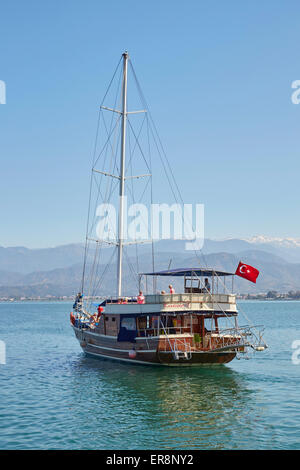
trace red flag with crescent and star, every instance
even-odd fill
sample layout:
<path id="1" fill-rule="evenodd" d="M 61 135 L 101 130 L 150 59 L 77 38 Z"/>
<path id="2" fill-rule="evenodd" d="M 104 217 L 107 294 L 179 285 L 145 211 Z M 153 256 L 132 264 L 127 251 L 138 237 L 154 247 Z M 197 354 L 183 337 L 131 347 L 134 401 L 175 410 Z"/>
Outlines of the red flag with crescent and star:
<path id="1" fill-rule="evenodd" d="M 249 265 L 240 262 L 236 270 L 235 275 L 237 275 L 246 279 L 254 283 L 256 283 L 256 280 L 259 274 L 259 271 L 255 268 Z"/>

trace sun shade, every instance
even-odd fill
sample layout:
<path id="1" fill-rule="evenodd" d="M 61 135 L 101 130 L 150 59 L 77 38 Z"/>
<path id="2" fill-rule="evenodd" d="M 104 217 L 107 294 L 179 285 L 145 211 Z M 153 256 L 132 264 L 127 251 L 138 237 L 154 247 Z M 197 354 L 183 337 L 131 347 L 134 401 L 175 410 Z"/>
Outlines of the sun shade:
<path id="1" fill-rule="evenodd" d="M 178 269 L 173 269 L 154 272 L 148 273 L 141 273 L 142 275 L 157 276 L 192 276 L 190 277 L 196 276 L 200 277 L 201 276 L 207 277 L 216 276 L 227 276 L 234 275 L 234 273 L 231 273 L 218 270 L 215 270 L 207 268 L 180 268 Z"/>

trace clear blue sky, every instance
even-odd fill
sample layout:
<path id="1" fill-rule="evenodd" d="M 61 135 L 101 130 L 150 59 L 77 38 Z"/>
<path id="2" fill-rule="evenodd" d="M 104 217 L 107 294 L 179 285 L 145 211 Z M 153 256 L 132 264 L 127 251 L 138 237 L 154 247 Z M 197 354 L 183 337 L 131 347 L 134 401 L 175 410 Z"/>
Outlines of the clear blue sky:
<path id="1" fill-rule="evenodd" d="M 197 0 L 131 1 L 70 0 L 20 1 L 1 2 L 0 59 L 0 79 L 7 83 L 7 105 L 0 105 L 0 145 L 1 167 L 0 202 L 1 218 L 0 246 L 24 245 L 30 247 L 41 247 L 83 241 L 88 197 L 89 175 L 99 103 L 121 54 L 126 48 L 130 54 L 186 202 L 200 202 L 206 204 L 206 237 L 244 237 L 256 234 L 300 237 L 299 205 L 300 195 L 300 106 L 291 103 L 291 82 L 300 78 L 300 3 L 296 1 L 205 1 Z"/>

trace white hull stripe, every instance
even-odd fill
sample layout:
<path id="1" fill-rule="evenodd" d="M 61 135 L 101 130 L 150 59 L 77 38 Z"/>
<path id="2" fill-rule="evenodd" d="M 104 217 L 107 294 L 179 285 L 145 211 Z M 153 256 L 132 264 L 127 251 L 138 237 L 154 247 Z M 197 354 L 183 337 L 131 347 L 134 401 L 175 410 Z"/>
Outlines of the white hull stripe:
<path id="1" fill-rule="evenodd" d="M 104 349 L 110 351 L 121 352 L 125 352 L 129 353 L 130 350 L 129 349 L 125 349 L 113 348 L 97 345 L 89 343 L 87 343 L 87 346 L 90 346 L 95 347 L 100 349 Z M 152 350 L 135 350 L 135 352 L 150 353 L 155 353 L 156 351 L 156 349 Z"/>
<path id="2" fill-rule="evenodd" d="M 164 364 L 149 362 L 136 360 L 120 358 L 111 356 L 107 356 L 102 354 L 96 354 L 88 351 L 84 351 L 87 355 L 91 355 L 94 356 L 98 358 L 105 358 L 120 361 L 126 362 L 135 363 L 146 365 L 153 365 L 157 366 L 164 365 Z"/>
<path id="3" fill-rule="evenodd" d="M 217 364 L 193 363 L 188 362 L 186 363 L 156 363 L 143 361 L 127 359 L 114 357 L 112 356 L 108 356 L 101 354 L 97 354 L 85 351 L 85 355 L 89 355 L 102 359 L 100 358 L 111 359 L 117 361 L 127 362 L 135 364 L 137 363 L 143 365 L 155 366 L 172 367 L 205 367 L 218 366 L 218 367 L 222 364 L 216 363 Z"/>
<path id="4" fill-rule="evenodd" d="M 126 349 L 127 350 L 122 349 L 105 347 L 103 346 L 95 345 L 87 342 L 87 346 L 91 346 L 96 348 L 117 352 L 128 352 L 128 354 L 130 350 Z M 219 352 L 219 351 L 213 352 L 215 351 L 192 351 L 192 354 L 206 354 L 204 353 L 215 354 Z M 135 350 L 135 352 L 148 353 L 155 353 L 157 352 L 156 348 L 155 350 Z M 170 354 L 173 352 L 171 351 L 161 351 L 160 349 L 159 354 Z M 220 351 L 223 353 L 227 353 L 231 354 L 233 352 L 231 351 Z"/>

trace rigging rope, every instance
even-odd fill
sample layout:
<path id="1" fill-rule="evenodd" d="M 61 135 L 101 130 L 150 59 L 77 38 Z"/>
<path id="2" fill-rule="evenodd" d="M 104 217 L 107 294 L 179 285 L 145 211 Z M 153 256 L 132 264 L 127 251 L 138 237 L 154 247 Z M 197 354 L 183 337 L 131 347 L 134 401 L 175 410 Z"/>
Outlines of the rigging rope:
<path id="1" fill-rule="evenodd" d="M 87 223 L 87 233 L 85 246 L 84 263 L 82 282 L 82 292 L 83 290 L 90 243 L 89 236 L 95 228 L 96 220 L 94 219 L 90 223 L 93 185 L 95 182 L 97 192 L 94 209 L 96 210 L 100 197 L 104 202 L 109 203 L 118 185 L 118 179 L 115 185 L 112 178 L 107 178 L 107 182 L 105 190 L 103 195 L 102 188 L 103 174 L 101 174 L 99 185 L 95 172 L 95 168 L 100 159 L 102 160 L 102 166 L 104 169 L 108 158 L 112 175 L 115 171 L 119 172 L 116 156 L 118 152 L 121 128 L 120 124 L 121 120 L 121 114 L 117 114 L 117 119 L 113 110 L 108 128 L 104 116 L 104 111 L 100 106 L 93 156 L 93 164 L 90 185 L 89 203 Z M 136 133 L 130 120 L 127 115 L 130 157 L 127 163 L 126 170 L 131 172 L 132 177 L 132 162 L 137 148 L 151 176 L 146 182 L 145 187 L 141 195 L 140 202 L 145 194 L 150 183 L 150 190 L 151 204 L 153 203 L 152 162 L 150 136 L 153 138 L 155 146 L 157 152 L 172 193 L 176 203 L 180 201 L 183 206 L 183 199 L 175 178 L 172 168 L 165 152 L 153 119 L 130 59 L 129 60 L 130 65 L 141 103 L 147 111 L 137 133 Z M 94 262 L 90 274 L 90 288 L 94 293 L 100 266 L 95 267 L 95 263 L 101 255 L 103 244 L 99 239 L 94 254 Z M 122 69 L 120 65 L 122 58 L 121 57 L 101 103 L 103 105 L 115 78 L 119 67 L 120 71 L 117 84 L 117 90 L 114 101 L 114 108 L 115 110 L 119 95 L 119 107 L 121 101 L 122 95 L 120 88 L 122 73 Z M 106 135 L 106 141 L 96 158 L 96 154 L 101 122 L 103 122 Z M 141 135 L 146 122 L 148 150 L 148 159 L 146 156 L 140 143 Z M 151 236 L 152 266 L 153 271 L 155 266 L 154 242 Z M 133 178 L 131 178 L 131 190 L 129 186 L 128 188 L 134 204 L 136 200 L 133 185 Z M 130 269 L 132 270 L 132 266 L 126 249 L 124 252 Z M 138 248 L 136 243 L 136 257 L 137 269 L 139 272 Z M 134 145 L 131 147 L 131 134 L 134 138 Z M 204 260 L 206 267 L 207 264 L 203 253 L 200 252 Z M 194 250 L 197 259 L 199 254 L 197 250 Z M 155 287 L 155 281 L 153 278 L 153 291 Z M 135 226 L 135 242 L 137 235 Z"/>
<path id="2" fill-rule="evenodd" d="M 154 141 L 162 164 L 174 198 L 177 203 L 179 198 L 176 195 L 176 191 L 173 189 L 172 180 L 180 200 L 181 204 L 184 205 L 183 199 L 180 190 L 178 186 L 171 166 L 163 146 L 159 135 L 153 119 L 148 105 L 138 80 L 132 64 L 132 61 L 129 59 L 130 66 L 138 89 L 144 106 L 148 110 L 147 115 L 149 115 L 149 119 L 152 126 L 149 126 Z M 200 263 L 199 252 L 203 259 L 205 265 L 207 268 L 207 264 L 205 256 L 202 250 L 193 249 L 196 256 Z M 160 151 L 159 148 L 160 147 L 166 162 L 165 164 Z M 158 144 L 156 140 L 155 135 L 157 136 Z M 193 228 L 193 224 L 191 222 L 191 228 Z M 171 179 L 169 176 L 170 173 Z"/>
<path id="3" fill-rule="evenodd" d="M 92 173 L 91 171 L 90 181 L 90 185 L 89 198 L 87 218 L 85 247 L 84 252 L 84 257 L 82 277 L 81 288 L 81 292 L 84 292 L 84 287 L 86 267 L 88 253 L 89 243 L 87 233 L 88 235 L 88 231 L 90 216 L 90 207 L 91 203 L 92 185 Z M 104 102 L 113 82 L 118 69 L 120 67 L 122 56 L 121 56 L 115 70 L 102 101 L 98 112 L 98 116 L 95 139 L 93 155 L 92 156 L 92 168 L 94 168 L 95 158 L 97 146 L 99 131 L 100 124 L 101 108 Z"/>

